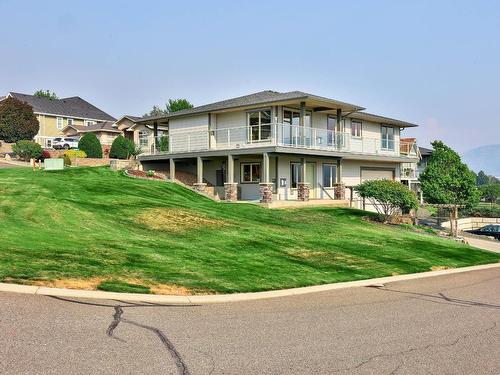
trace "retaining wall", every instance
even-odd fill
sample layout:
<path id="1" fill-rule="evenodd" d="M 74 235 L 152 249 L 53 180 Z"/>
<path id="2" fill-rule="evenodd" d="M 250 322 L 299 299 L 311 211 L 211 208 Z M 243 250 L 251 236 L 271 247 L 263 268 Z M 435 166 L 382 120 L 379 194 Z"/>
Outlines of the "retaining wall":
<path id="1" fill-rule="evenodd" d="M 478 229 L 484 226 L 492 224 L 500 224 L 500 218 L 494 218 L 472 217 L 466 218 L 458 219 L 458 231 L 467 230 L 473 230 Z M 445 221 L 441 225 L 445 228 L 450 229 L 450 221 Z"/>

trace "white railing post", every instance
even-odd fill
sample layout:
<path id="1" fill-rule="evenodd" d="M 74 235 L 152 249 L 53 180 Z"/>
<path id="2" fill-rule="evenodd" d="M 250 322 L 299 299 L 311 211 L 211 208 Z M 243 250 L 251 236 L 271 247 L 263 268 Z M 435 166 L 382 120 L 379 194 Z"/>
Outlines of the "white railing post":
<path id="1" fill-rule="evenodd" d="M 231 145 L 230 140 L 230 129 L 228 129 L 227 132 L 227 148 L 228 148 L 232 147 L 229 145 Z"/>

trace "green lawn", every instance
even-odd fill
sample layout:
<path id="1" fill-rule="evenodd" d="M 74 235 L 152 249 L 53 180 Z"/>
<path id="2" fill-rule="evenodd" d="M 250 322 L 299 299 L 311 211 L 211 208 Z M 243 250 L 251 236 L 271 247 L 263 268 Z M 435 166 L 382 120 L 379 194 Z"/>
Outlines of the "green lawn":
<path id="1" fill-rule="evenodd" d="M 0 281 L 127 291 L 166 293 L 206 293 L 245 292 L 295 287 L 424 271 L 437 267 L 457 267 L 496 262 L 500 260 L 500 255 L 481 251 L 453 242 L 400 227 L 393 227 L 362 220 L 365 213 L 355 210 L 323 207 L 286 210 L 271 210 L 248 204 L 232 204 L 216 203 L 174 184 L 129 178 L 104 168 L 74 168 L 58 172 L 33 171 L 29 169 L 0 169 L 0 223 Z"/>

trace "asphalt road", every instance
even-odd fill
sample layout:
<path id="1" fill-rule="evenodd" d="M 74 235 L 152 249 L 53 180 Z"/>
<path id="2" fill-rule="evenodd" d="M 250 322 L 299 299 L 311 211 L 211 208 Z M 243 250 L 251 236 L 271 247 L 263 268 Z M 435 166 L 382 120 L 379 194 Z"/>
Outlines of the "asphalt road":
<path id="1" fill-rule="evenodd" d="M 161 306 L 149 304 L 131 304 L 120 301 L 74 300 L 43 296 L 0 293 L 0 374 L 411 374 L 500 374 L 500 268 L 487 270 L 387 284 L 382 287 L 367 287 L 249 302 L 194 306 Z"/>

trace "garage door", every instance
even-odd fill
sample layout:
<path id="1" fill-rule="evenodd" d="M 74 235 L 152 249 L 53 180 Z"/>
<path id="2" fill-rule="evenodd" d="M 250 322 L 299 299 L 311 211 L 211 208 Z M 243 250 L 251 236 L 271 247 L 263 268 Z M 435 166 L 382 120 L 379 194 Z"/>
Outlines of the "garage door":
<path id="1" fill-rule="evenodd" d="M 372 180 L 380 180 L 384 179 L 393 180 L 394 178 L 394 170 L 388 169 L 362 169 L 361 172 L 361 182 Z"/>

